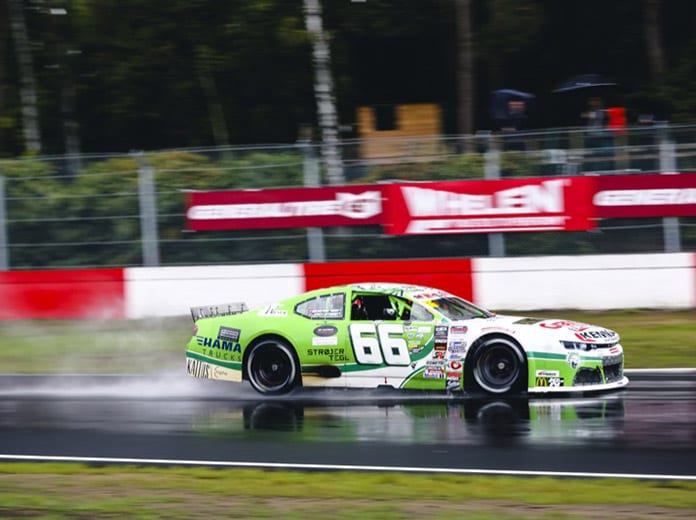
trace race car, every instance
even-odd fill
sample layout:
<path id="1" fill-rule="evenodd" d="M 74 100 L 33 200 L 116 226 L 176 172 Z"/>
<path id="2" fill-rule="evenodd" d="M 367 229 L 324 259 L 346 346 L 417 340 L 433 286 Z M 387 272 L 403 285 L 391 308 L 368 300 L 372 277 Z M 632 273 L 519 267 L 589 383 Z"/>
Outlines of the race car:
<path id="1" fill-rule="evenodd" d="M 526 392 L 589 392 L 616 389 L 629 384 L 623 373 L 624 357 L 618 334 L 612 330 L 583 323 L 558 319 L 543 319 L 495 314 L 451 293 L 435 288 L 414 285 L 386 283 L 356 283 L 314 290 L 251 310 L 243 302 L 191 308 L 194 325 L 193 335 L 186 348 L 186 370 L 190 376 L 239 382 L 248 381 L 255 390 L 265 395 L 284 394 L 300 386 L 371 388 L 388 387 L 409 390 L 503 394 Z"/>

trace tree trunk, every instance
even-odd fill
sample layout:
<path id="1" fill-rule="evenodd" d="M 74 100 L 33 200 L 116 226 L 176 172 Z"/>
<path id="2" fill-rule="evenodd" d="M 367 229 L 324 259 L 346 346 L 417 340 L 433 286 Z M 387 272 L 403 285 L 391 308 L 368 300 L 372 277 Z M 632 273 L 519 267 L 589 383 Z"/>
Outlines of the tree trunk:
<path id="1" fill-rule="evenodd" d="M 76 176 L 82 165 L 80 157 L 81 149 L 81 142 L 79 132 L 79 125 L 75 116 L 75 107 L 77 94 L 75 85 L 71 77 L 65 74 L 62 79 L 61 94 L 61 111 L 63 123 L 64 141 L 67 174 L 71 176 Z"/>
<path id="2" fill-rule="evenodd" d="M 199 82 L 204 95 L 208 111 L 209 119 L 216 147 L 217 146 L 225 146 L 229 145 L 229 135 L 222 105 L 214 78 L 206 71 L 199 73 Z"/>
<path id="3" fill-rule="evenodd" d="M 327 168 L 327 176 L 329 184 L 334 185 L 345 183 L 338 143 L 338 120 L 334 97 L 333 81 L 331 71 L 330 47 L 323 29 L 322 12 L 319 0 L 304 0 L 305 23 L 312 40 L 315 77 L 314 89 L 317 106 L 317 114 L 322 136 L 322 155 Z"/>
<path id="4" fill-rule="evenodd" d="M 6 95 L 7 91 L 7 74 L 6 63 L 9 61 L 6 55 L 7 51 L 6 38 L 0 36 L 0 121 L 6 117 L 7 103 Z M 8 22 L 8 14 L 7 9 L 4 5 L 0 5 L 0 35 L 7 34 L 9 29 Z M 0 124 L 0 143 L 6 142 L 5 136 L 6 132 L 4 125 Z M 7 150 L 2 150 L 0 145 L 0 153 Z M 1 242 L 0 247 L 2 247 Z M 1 264 L 0 269 L 2 269 Z"/>
<path id="5" fill-rule="evenodd" d="M 661 82 L 665 71 L 664 52 L 662 40 L 661 25 L 661 0 L 644 0 L 644 25 L 647 55 L 652 79 L 655 83 Z"/>
<path id="6" fill-rule="evenodd" d="M 473 56 L 471 10 L 471 0 L 456 0 L 457 50 L 456 48 L 457 62 L 456 78 L 457 86 L 457 132 L 469 136 L 474 133 L 474 125 L 473 100 L 474 96 L 473 79 Z M 473 139 L 465 139 L 466 151 L 471 151 L 473 144 Z"/>
<path id="7" fill-rule="evenodd" d="M 39 153 L 42 147 L 39 126 L 39 116 L 36 87 L 36 82 L 33 67 L 33 62 L 25 19 L 23 10 L 24 8 L 22 0 L 8 0 L 9 15 L 14 47 L 19 73 L 19 88 L 25 145 L 25 151 L 32 153 Z"/>

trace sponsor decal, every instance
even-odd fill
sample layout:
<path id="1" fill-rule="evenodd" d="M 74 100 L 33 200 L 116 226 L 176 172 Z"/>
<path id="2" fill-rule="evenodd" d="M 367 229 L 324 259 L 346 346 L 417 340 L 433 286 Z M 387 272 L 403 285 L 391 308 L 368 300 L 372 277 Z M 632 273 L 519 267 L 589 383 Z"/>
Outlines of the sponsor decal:
<path id="1" fill-rule="evenodd" d="M 433 359 L 445 359 L 445 352 L 443 351 L 437 351 L 437 350 L 433 352 Z"/>
<path id="2" fill-rule="evenodd" d="M 447 351 L 447 347 L 446 343 L 438 343 L 436 342 L 433 347 L 435 351 L 442 351 L 444 356 L 444 352 Z"/>
<path id="3" fill-rule="evenodd" d="M 462 363 L 458 360 L 453 360 L 449 362 L 448 366 L 449 370 L 456 371 L 462 371 L 463 365 L 462 367 Z"/>
<path id="4" fill-rule="evenodd" d="M 213 339 L 208 337 L 202 336 L 196 336 L 197 344 L 202 347 L 206 348 L 217 349 L 226 351 L 237 352 L 241 352 L 241 345 L 232 341 L 229 341 L 217 339 Z"/>
<path id="5" fill-rule="evenodd" d="M 213 372 L 214 378 L 224 379 L 229 378 L 231 374 L 229 370 L 223 367 L 222 367 L 215 365 L 213 368 Z"/>
<path id="6" fill-rule="evenodd" d="M 459 378 L 448 378 L 446 381 L 446 390 L 455 390 L 459 389 L 460 385 L 460 381 Z"/>
<path id="7" fill-rule="evenodd" d="M 416 355 L 423 351 L 424 347 L 419 343 L 412 344 L 410 343 L 409 342 L 408 347 L 409 353 L 412 355 Z"/>
<path id="8" fill-rule="evenodd" d="M 231 328 L 220 326 L 218 334 L 218 339 L 222 339 L 237 342 L 239 341 L 241 332 L 240 329 Z"/>
<path id="9" fill-rule="evenodd" d="M 263 310 L 259 311 L 258 316 L 270 316 L 283 317 L 288 315 L 288 311 L 279 308 L 281 304 L 273 304 L 266 306 Z"/>
<path id="10" fill-rule="evenodd" d="M 312 337 L 312 346 L 330 346 L 338 344 L 338 338 L 334 336 L 332 337 Z"/>
<path id="11" fill-rule="evenodd" d="M 436 369 L 426 368 L 423 373 L 423 378 L 426 379 L 444 379 L 445 377 L 445 373 L 443 369 Z"/>
<path id="12" fill-rule="evenodd" d="M 575 332 L 580 332 L 591 328 L 591 325 L 583 323 L 571 321 L 563 320 L 546 320 L 539 324 L 539 325 L 544 328 L 557 330 L 556 329 L 566 328 Z"/>
<path id="13" fill-rule="evenodd" d="M 436 338 L 447 337 L 448 333 L 448 326 L 446 325 L 438 325 L 434 327 L 434 335 Z"/>
<path id="14" fill-rule="evenodd" d="M 430 300 L 437 299 L 443 297 L 449 296 L 449 294 L 445 292 L 440 290 L 435 289 L 433 290 L 420 292 L 413 295 L 413 299 L 421 301 L 422 300 Z"/>
<path id="15" fill-rule="evenodd" d="M 425 364 L 426 367 L 431 368 L 435 368 L 444 369 L 446 363 L 444 359 L 428 359 Z"/>
<path id="16" fill-rule="evenodd" d="M 313 357 L 323 357 L 327 358 L 332 362 L 347 362 L 348 360 L 344 348 L 311 348 L 307 350 L 307 355 Z"/>
<path id="17" fill-rule="evenodd" d="M 456 372 L 448 371 L 446 374 L 446 378 L 449 380 L 455 380 L 459 381 L 459 380 L 461 376 L 461 372 Z"/>
<path id="18" fill-rule="evenodd" d="M 617 354 L 621 352 L 621 349 L 617 346 L 613 346 L 615 347 L 611 347 L 609 351 L 610 354 Z"/>
<path id="19" fill-rule="evenodd" d="M 322 325 L 324 326 L 319 326 L 315 328 L 313 332 L 315 336 L 319 336 L 323 337 L 336 335 L 338 331 L 337 327 L 330 325 Z"/>
<path id="20" fill-rule="evenodd" d="M 545 378 L 554 377 L 559 377 L 560 373 L 556 370 L 537 370 L 535 375 L 537 376 L 535 377 L 547 377 Z"/>
<path id="21" fill-rule="evenodd" d="M 458 325 L 452 325 L 450 328 L 450 334 L 455 335 L 461 335 L 466 334 L 468 330 L 468 326 Z"/>
<path id="22" fill-rule="evenodd" d="M 580 357 L 576 354 L 568 354 L 567 358 L 566 359 L 568 364 L 573 370 L 577 369 L 580 364 Z"/>
<path id="23" fill-rule="evenodd" d="M 187 374 L 199 378 L 211 378 L 211 367 L 209 364 L 196 359 L 191 358 L 187 358 Z"/>
<path id="24" fill-rule="evenodd" d="M 434 348 L 437 350 L 446 350 L 448 331 L 448 327 L 445 325 L 439 325 L 434 327 Z"/>
<path id="25" fill-rule="evenodd" d="M 535 380 L 535 386 L 540 387 L 559 387 L 564 386 L 564 379 L 561 377 L 545 377 L 537 376 Z"/>
<path id="26" fill-rule="evenodd" d="M 580 339 L 587 342 L 595 342 L 601 340 L 611 340 L 616 339 L 617 333 L 613 331 L 605 329 L 600 329 L 596 330 L 592 330 L 579 332 L 575 332 L 575 336 Z"/>

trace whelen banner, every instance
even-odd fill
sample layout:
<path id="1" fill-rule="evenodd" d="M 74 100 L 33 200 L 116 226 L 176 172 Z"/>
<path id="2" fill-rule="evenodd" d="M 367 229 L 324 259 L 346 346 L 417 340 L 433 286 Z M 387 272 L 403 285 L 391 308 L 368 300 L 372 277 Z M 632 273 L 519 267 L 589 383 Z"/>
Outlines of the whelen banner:
<path id="1" fill-rule="evenodd" d="M 314 227 L 364 225 L 377 225 L 382 223 L 382 194 L 379 186 L 344 186 L 338 187 L 276 189 L 260 190 L 200 192 L 188 193 L 187 218 L 187 228 L 191 230 L 268 229 L 279 228 Z"/>
<path id="2" fill-rule="evenodd" d="M 696 216 L 696 173 L 682 173 L 680 174 L 643 174 L 614 176 L 612 175 L 596 177 L 596 192 L 593 198 L 595 213 L 598 218 L 619 218 L 685 216 Z"/>
<path id="3" fill-rule="evenodd" d="M 565 177 L 476 181 L 396 184 L 384 186 L 384 221 L 385 233 L 393 235 L 416 234 L 518 232 L 563 231 L 588 230 L 594 228 L 592 201 L 595 179 L 588 177 Z"/>

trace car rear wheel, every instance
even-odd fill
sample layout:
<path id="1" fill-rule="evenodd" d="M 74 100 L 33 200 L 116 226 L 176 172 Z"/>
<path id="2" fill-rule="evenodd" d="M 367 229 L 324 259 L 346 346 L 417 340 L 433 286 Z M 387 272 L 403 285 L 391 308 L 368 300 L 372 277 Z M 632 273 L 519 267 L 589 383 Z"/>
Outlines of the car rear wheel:
<path id="1" fill-rule="evenodd" d="M 293 388 L 297 379 L 298 370 L 295 356 L 292 348 L 285 341 L 273 338 L 263 340 L 253 346 L 246 363 L 248 378 L 253 388 L 259 392 L 267 395 L 287 393 Z"/>
<path id="2" fill-rule="evenodd" d="M 500 394 L 508 393 L 519 390 L 524 379 L 526 364 L 524 356 L 516 343 L 506 338 L 493 338 L 484 342 L 477 347 L 472 356 L 473 368 L 473 378 L 479 388 L 489 393 Z"/>

